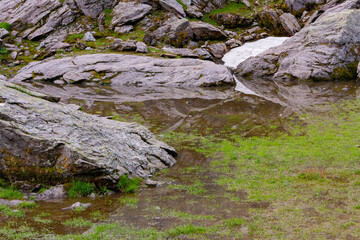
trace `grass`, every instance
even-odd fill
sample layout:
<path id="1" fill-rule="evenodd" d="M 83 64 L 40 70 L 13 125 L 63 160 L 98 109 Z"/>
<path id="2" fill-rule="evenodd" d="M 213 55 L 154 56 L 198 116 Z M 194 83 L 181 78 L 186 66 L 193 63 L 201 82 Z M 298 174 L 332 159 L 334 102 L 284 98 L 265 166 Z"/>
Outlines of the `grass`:
<path id="1" fill-rule="evenodd" d="M 119 197 L 118 202 L 121 204 L 131 208 L 136 208 L 138 206 L 139 198 L 136 197 L 124 196 L 120 198 Z"/>
<path id="2" fill-rule="evenodd" d="M 0 28 L 3 28 L 9 31 L 11 31 L 11 25 L 9 23 L 5 22 L 0 22 Z"/>
<path id="3" fill-rule="evenodd" d="M 16 199 L 21 199 L 23 196 L 23 194 L 17 190 L 12 187 L 8 188 L 2 188 L 0 191 L 0 198 L 7 199 L 11 199 L 9 200 Z"/>
<path id="4" fill-rule="evenodd" d="M 32 201 L 31 202 L 29 201 L 25 201 L 21 202 L 18 206 L 20 208 L 27 208 L 25 209 L 35 208 L 39 206 L 39 205 Z"/>
<path id="5" fill-rule="evenodd" d="M 73 44 L 74 43 L 75 43 L 80 40 L 83 39 L 84 35 L 85 34 L 80 33 L 82 34 L 72 34 L 68 35 L 65 41 L 65 42 Z"/>
<path id="6" fill-rule="evenodd" d="M 119 179 L 118 186 L 119 189 L 126 193 L 132 193 L 136 192 L 136 191 L 140 186 L 141 182 L 139 178 L 135 178 L 137 177 L 131 179 L 127 176 L 126 175 L 122 175 Z"/>
<path id="7" fill-rule="evenodd" d="M 50 217 L 50 214 L 45 212 L 42 212 L 34 217 L 34 221 L 37 222 L 44 224 L 51 224 L 53 221 L 52 220 L 47 218 L 48 217 Z"/>
<path id="8" fill-rule="evenodd" d="M 92 225 L 92 222 L 85 220 L 84 219 L 80 217 L 81 218 L 73 218 L 69 220 L 66 220 L 64 223 L 64 225 L 74 227 L 88 227 Z"/>
<path id="9" fill-rule="evenodd" d="M 11 208 L 5 205 L 1 204 L 0 205 L 0 213 L 1 213 L 7 216 L 8 217 L 22 217 L 26 214 L 21 210 L 15 209 L 11 209 Z"/>
<path id="10" fill-rule="evenodd" d="M 79 196 L 87 196 L 94 192 L 94 186 L 90 183 L 82 181 L 73 181 L 71 187 L 68 192 L 70 198 L 75 198 Z"/>

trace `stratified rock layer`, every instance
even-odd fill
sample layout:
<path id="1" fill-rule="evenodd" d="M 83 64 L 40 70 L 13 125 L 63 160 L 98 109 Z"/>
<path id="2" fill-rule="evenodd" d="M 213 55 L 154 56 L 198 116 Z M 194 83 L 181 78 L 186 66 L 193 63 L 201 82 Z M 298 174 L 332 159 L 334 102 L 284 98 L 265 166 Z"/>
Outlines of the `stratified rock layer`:
<path id="1" fill-rule="evenodd" d="M 99 184 L 114 185 L 119 177 L 124 174 L 135 175 L 144 178 L 148 177 L 156 171 L 175 164 L 174 156 L 176 154 L 174 149 L 157 140 L 154 135 L 145 128 L 135 123 L 125 123 L 89 115 L 79 110 L 77 106 L 51 102 L 34 96 L 41 96 L 41 95 L 21 88 L 8 82 L 0 81 L 0 177 L 12 180 L 23 180 L 55 184 L 64 181 L 69 181 L 75 178 L 86 179 Z"/>
<path id="2" fill-rule="evenodd" d="M 11 80 L 15 82 L 30 81 L 48 81 L 63 80 L 70 83 L 89 81 L 110 84 L 114 86 L 128 85 L 143 86 L 165 86 L 188 87 L 201 87 L 225 85 L 232 85 L 234 82 L 231 72 L 224 66 L 213 63 L 214 62 L 192 59 L 164 59 L 149 57 L 131 55 L 115 54 L 95 54 L 93 55 L 85 55 L 32 63 L 20 70 L 18 74 Z"/>
<path id="3" fill-rule="evenodd" d="M 237 68 L 237 77 L 250 78 L 264 77 L 276 80 L 325 80 L 352 79 L 356 77 L 357 65 L 360 59 L 359 51 L 360 47 L 360 10 L 346 10 L 341 12 L 330 13 L 314 23 L 304 28 L 288 40 L 278 47 L 272 48 L 261 54 L 255 57 L 250 58 L 240 64 Z"/>

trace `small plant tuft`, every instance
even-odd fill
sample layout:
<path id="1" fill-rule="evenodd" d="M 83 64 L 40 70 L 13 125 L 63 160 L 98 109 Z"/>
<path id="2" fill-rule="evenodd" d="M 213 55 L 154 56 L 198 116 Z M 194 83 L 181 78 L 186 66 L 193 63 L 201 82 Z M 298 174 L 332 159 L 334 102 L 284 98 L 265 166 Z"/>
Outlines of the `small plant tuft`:
<path id="1" fill-rule="evenodd" d="M 73 181 L 72 184 L 71 188 L 69 189 L 68 193 L 71 198 L 75 198 L 79 196 L 86 196 L 94 192 L 94 186 L 90 183 L 82 181 Z"/>
<path id="2" fill-rule="evenodd" d="M 0 28 L 3 28 L 9 31 L 11 31 L 11 25 L 9 23 L 5 22 L 0 22 Z"/>
<path id="3" fill-rule="evenodd" d="M 130 179 L 128 176 L 124 175 L 120 177 L 118 184 L 119 189 L 126 193 L 132 193 L 136 191 L 139 187 L 141 182 L 139 178 L 134 178 Z"/>

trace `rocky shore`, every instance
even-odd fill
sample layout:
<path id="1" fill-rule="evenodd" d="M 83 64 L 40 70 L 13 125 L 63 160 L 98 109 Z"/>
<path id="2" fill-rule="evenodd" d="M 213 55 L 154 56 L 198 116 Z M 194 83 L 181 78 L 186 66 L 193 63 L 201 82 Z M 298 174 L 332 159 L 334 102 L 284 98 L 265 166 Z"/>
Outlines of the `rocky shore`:
<path id="1" fill-rule="evenodd" d="M 147 179 L 158 170 L 174 164 L 176 152 L 173 148 L 157 140 L 147 129 L 136 124 L 118 122 L 85 114 L 74 106 L 57 103 L 60 99 L 29 91 L 12 83 L 54 84 L 59 87 L 74 83 L 81 86 L 110 85 L 118 90 L 124 87 L 166 87 L 186 89 L 231 86 L 236 84 L 233 74 L 239 79 L 253 81 L 268 80 L 281 83 L 307 81 L 353 80 L 357 78 L 360 46 L 360 2 L 355 0 L 248 1 L 182 0 L 139 1 L 45 0 L 0 0 L 0 175 L 10 181 L 32 179 L 54 183 L 65 181 L 74 177 L 108 185 L 114 184 L 121 175 L 132 175 Z M 265 38 L 269 36 L 285 36 L 292 37 L 279 46 L 268 50 L 239 64 L 235 69 L 229 69 L 223 65 L 221 60 L 225 53 L 247 42 Z"/>

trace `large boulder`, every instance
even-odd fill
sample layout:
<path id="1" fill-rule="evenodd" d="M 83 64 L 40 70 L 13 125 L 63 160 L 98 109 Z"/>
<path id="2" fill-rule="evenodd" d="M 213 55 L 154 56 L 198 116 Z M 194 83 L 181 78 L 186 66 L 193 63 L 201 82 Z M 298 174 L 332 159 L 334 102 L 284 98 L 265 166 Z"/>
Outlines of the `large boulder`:
<path id="1" fill-rule="evenodd" d="M 325 80 L 348 79 L 356 78 L 357 67 L 360 57 L 359 53 L 360 43 L 360 10 L 344 10 L 346 11 L 330 13 L 319 20 L 308 26 L 303 29 L 281 45 L 270 49 L 256 57 L 252 57 L 240 64 L 237 68 L 237 76 L 254 78 L 263 77 L 271 78 L 275 80 Z"/>
<path id="2" fill-rule="evenodd" d="M 297 32 L 301 30 L 301 28 L 298 22 L 297 21 L 296 17 L 290 13 L 285 13 L 280 16 L 280 21 L 283 27 L 290 36 L 292 36 Z"/>
<path id="3" fill-rule="evenodd" d="M 144 42 L 150 45 L 156 45 L 158 41 L 162 41 L 166 43 L 170 44 L 176 47 L 182 47 L 186 45 L 193 37 L 193 31 L 190 26 L 190 22 L 185 18 L 181 18 L 183 19 L 178 19 L 170 22 L 152 32 L 147 32 L 144 37 Z"/>
<path id="4" fill-rule="evenodd" d="M 133 2 L 119 2 L 115 7 L 112 12 L 111 14 L 113 18 L 112 19 L 110 24 L 110 28 L 115 28 L 116 26 L 120 26 L 134 23 L 138 21 L 151 11 L 152 7 L 150 5 Z"/>
<path id="5" fill-rule="evenodd" d="M 330 0 L 317 11 L 314 12 L 310 18 L 306 23 L 306 26 L 317 20 L 319 20 L 323 17 L 330 13 L 340 12 L 344 10 L 355 9 L 359 9 L 360 7 L 360 1 L 358 0 Z"/>
<path id="6" fill-rule="evenodd" d="M 143 56 L 116 54 L 96 54 L 92 55 L 86 55 L 31 63 L 19 71 L 19 73 L 11 80 L 15 82 L 32 81 L 48 81 L 63 80 L 69 83 L 78 83 L 86 81 L 90 81 L 117 86 L 127 86 L 131 85 L 140 86 L 163 86 L 202 87 L 235 84 L 232 75 L 228 69 L 222 65 L 217 65 L 212 62 L 193 59 L 162 59 Z"/>
<path id="7" fill-rule="evenodd" d="M 192 5 L 193 5 L 198 8 L 201 12 L 207 14 L 211 12 L 216 9 L 223 8 L 226 6 L 228 1 L 226 0 L 192 0 Z"/>
<path id="8" fill-rule="evenodd" d="M 179 16 L 180 17 L 186 17 L 186 15 L 182 6 L 182 5 L 175 0 L 159 0 L 159 4 L 165 9 Z"/>
<path id="9" fill-rule="evenodd" d="M 198 21 L 191 21 L 190 24 L 190 26 L 194 34 L 194 38 L 197 40 L 217 40 L 226 39 L 227 36 L 226 35 L 222 30 L 210 24 L 204 22 Z"/>
<path id="10" fill-rule="evenodd" d="M 250 27 L 253 23 L 253 18 L 251 18 L 236 14 L 224 13 L 219 13 L 211 16 L 212 20 L 213 19 L 221 25 L 223 25 L 228 28 L 229 28 Z"/>
<path id="11" fill-rule="evenodd" d="M 294 14 L 300 14 L 305 10 L 309 10 L 311 9 L 316 5 L 325 3 L 325 0 L 284 0 L 283 2 L 288 11 L 289 11 Z"/>
<path id="12" fill-rule="evenodd" d="M 174 164 L 175 150 L 164 143 L 157 140 L 154 135 L 145 128 L 135 123 L 125 123 L 89 115 L 79 110 L 77 106 L 51 102 L 37 97 L 36 93 L 4 81 L 0 81 L 0 177 L 12 180 L 23 180 L 53 184 L 70 181 L 75 178 L 91 181 L 100 185 L 105 184 L 111 186 L 116 185 L 118 178 L 125 174 L 133 175 L 146 178 L 158 170 Z"/>
<path id="13" fill-rule="evenodd" d="M 96 0 L 75 0 L 77 5 L 79 8 L 84 14 L 85 15 L 94 18 L 98 17 L 105 9 L 110 9 L 114 7 L 116 5 L 117 1 L 115 0 L 100 0 L 102 1 Z"/>

